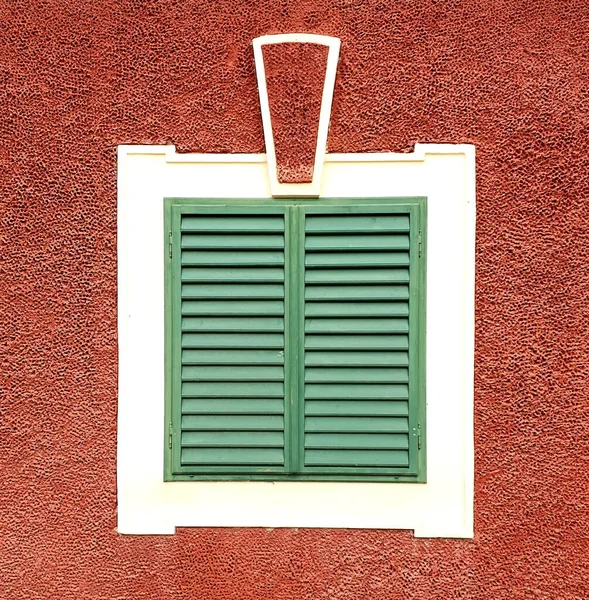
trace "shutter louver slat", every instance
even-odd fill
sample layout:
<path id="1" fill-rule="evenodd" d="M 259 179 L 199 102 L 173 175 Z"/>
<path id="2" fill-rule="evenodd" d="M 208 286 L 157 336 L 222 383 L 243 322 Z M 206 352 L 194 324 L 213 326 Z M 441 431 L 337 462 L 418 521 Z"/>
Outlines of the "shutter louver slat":
<path id="1" fill-rule="evenodd" d="M 182 214 L 180 223 L 181 353 L 181 387 L 180 467 L 196 469 L 201 473 L 238 474 L 255 473 L 267 469 L 278 472 L 285 466 L 285 368 L 285 218 L 283 214 L 251 214 L 209 213 Z"/>
<path id="2" fill-rule="evenodd" d="M 221 380 L 226 381 L 278 381 L 282 382 L 284 379 L 284 371 L 282 367 L 264 366 L 203 366 L 199 367 L 191 366 L 183 366 L 182 371 L 182 375 L 183 381 L 217 381 Z"/>
<path id="3" fill-rule="evenodd" d="M 197 216 L 184 215 L 182 223 L 182 228 L 183 232 L 198 232 L 207 233 L 218 232 L 231 235 L 235 234 L 238 235 L 253 232 L 264 233 L 275 232 L 284 233 L 284 221 L 282 216 L 267 216 L 258 214 L 253 218 L 246 216 L 225 214 L 220 219 L 218 215 L 207 215 L 201 214 Z"/>
<path id="4" fill-rule="evenodd" d="M 182 255 L 182 265 L 191 266 L 264 266 L 284 265 L 284 252 L 272 251 L 261 251 L 251 250 L 245 253 L 238 251 L 198 251 L 183 250 Z"/>
<path id="5" fill-rule="evenodd" d="M 382 300 L 390 301 L 395 300 L 408 300 L 408 287 L 405 283 L 400 285 L 364 285 L 366 286 L 318 285 L 314 286 L 310 285 L 306 286 L 306 299 L 318 301 L 328 301 L 345 300 L 347 301 L 358 300 L 362 301 L 369 300 L 375 301 Z"/>
<path id="6" fill-rule="evenodd" d="M 307 319 L 306 326 L 306 332 L 311 333 L 379 333 L 383 332 L 390 333 L 404 333 L 408 332 L 408 319 L 388 319 L 384 318 L 376 319 L 341 319 L 323 318 L 321 319 Z"/>
<path id="7" fill-rule="evenodd" d="M 306 226 L 306 232 L 310 234 L 319 233 L 367 233 L 397 232 L 406 233 L 409 229 L 409 219 L 408 215 L 384 215 L 380 214 L 368 215 L 363 215 L 355 214 L 352 219 L 347 215 L 332 215 L 328 218 L 311 218 Z"/>
<path id="8" fill-rule="evenodd" d="M 272 349 L 284 349 L 284 334 L 266 334 L 244 333 L 218 333 L 212 334 L 182 333 L 182 349 L 193 348 L 234 348 L 238 349 L 243 348 Z"/>
<path id="9" fill-rule="evenodd" d="M 349 253 L 342 252 L 336 253 L 327 253 L 315 252 L 311 254 L 307 254 L 305 258 L 305 265 L 308 267 L 326 267 L 330 266 L 343 267 L 367 267 L 394 266 L 409 265 L 409 253 L 401 251 L 381 252 L 372 251 L 368 253 L 363 253 L 359 252 Z"/>
<path id="10" fill-rule="evenodd" d="M 338 382 L 347 384 L 352 383 L 389 383 L 408 382 L 408 369 L 403 368 L 383 367 L 364 367 L 361 369 L 339 368 L 333 367 L 322 368 L 316 367 L 309 367 L 306 371 L 305 382 L 335 383 Z"/>
<path id="11" fill-rule="evenodd" d="M 200 331 L 205 332 L 223 332 L 227 331 L 240 332 L 252 332 L 263 331 L 280 332 L 284 331 L 284 320 L 280 318 L 250 317 L 235 317 L 186 317 L 182 318 L 182 330 L 185 332 Z"/>
<path id="12" fill-rule="evenodd" d="M 367 384 L 349 383 L 331 384 L 333 383 L 310 383 L 305 385 L 305 399 L 339 399 L 358 400 L 379 399 L 383 400 L 392 399 L 408 399 L 408 385 L 387 385 L 371 382 Z M 306 368 L 306 372 L 313 370 Z"/>
<path id="13" fill-rule="evenodd" d="M 189 299 L 209 298 L 228 299 L 284 299 L 284 286 L 281 284 L 226 284 L 209 283 L 205 284 L 196 284 L 182 283 L 182 298 Z"/>
<path id="14" fill-rule="evenodd" d="M 202 365 L 215 364 L 238 365 L 284 364 L 284 355 L 274 350 L 218 350 L 214 349 L 204 350 L 191 350 L 187 349 L 182 352 L 182 362 L 184 366 L 189 365 L 198 364 Z"/>
<path id="15" fill-rule="evenodd" d="M 408 213 L 363 213 L 359 211 L 336 215 L 332 212 L 310 211 L 306 214 L 304 237 L 305 288 L 304 329 L 304 468 L 309 472 L 350 472 L 379 474 L 391 469 L 409 468 L 409 387 L 410 217 Z"/>
<path id="16" fill-rule="evenodd" d="M 408 407 L 407 402 L 401 400 L 397 401 L 385 400 L 363 400 L 362 402 L 343 400 L 307 400 L 305 410 L 307 416 L 408 416 Z"/>
<path id="17" fill-rule="evenodd" d="M 208 415 L 204 416 L 184 415 L 182 418 L 182 430 L 183 434 L 187 431 L 203 431 L 216 430 L 221 432 L 226 431 L 252 432 L 259 431 L 283 431 L 283 416 L 267 415 L 262 416 L 249 414 L 241 415 L 221 415 Z"/>
<path id="18" fill-rule="evenodd" d="M 284 273 L 282 269 L 278 268 L 267 268 L 257 267 L 245 268 L 211 267 L 199 268 L 184 266 L 182 269 L 182 281 L 187 282 L 219 282 L 223 283 L 228 282 L 257 282 L 264 283 L 284 280 Z"/>
<path id="19" fill-rule="evenodd" d="M 197 301 L 186 300 L 182 302 L 182 316 L 235 316 L 284 315 L 284 302 L 278 300 L 272 301 L 257 300 L 249 301 L 237 301 L 209 300 Z"/>
<path id="20" fill-rule="evenodd" d="M 339 448 L 328 450 L 306 449 L 306 463 L 310 466 L 348 467 L 351 465 L 361 467 L 407 467 L 409 460 L 407 451 L 386 449 L 371 450 L 362 450 L 355 448 L 350 448 L 344 449 Z"/>
<path id="21" fill-rule="evenodd" d="M 392 335 L 388 336 L 370 335 L 356 335 L 352 336 L 348 335 L 329 336 L 313 335 L 307 334 L 305 337 L 305 348 L 310 350 L 314 349 L 369 350 L 398 350 L 408 349 L 408 339 L 407 335 Z"/>
<path id="22" fill-rule="evenodd" d="M 378 233 L 371 235 L 323 235 L 309 236 L 306 241 L 306 248 L 309 250 L 328 250 L 333 252 L 342 251 L 371 251 L 375 250 L 384 251 L 397 250 L 395 249 L 406 250 L 409 248 L 409 235 L 397 235 L 393 234 L 385 235 Z"/>
<path id="23" fill-rule="evenodd" d="M 337 351 L 331 352 L 327 351 L 321 352 L 307 351 L 305 357 L 305 364 L 308 366 L 330 366 L 334 367 L 341 366 L 351 367 L 370 366 L 376 367 L 385 364 L 393 366 L 408 366 L 408 352 L 386 352 L 388 351 L 377 352 L 365 351 L 361 352 L 355 351 Z"/>
<path id="24" fill-rule="evenodd" d="M 232 232 L 224 234 L 210 234 L 206 233 L 198 234 L 183 234 L 182 239 L 182 249 L 221 250 L 227 250 L 231 249 L 240 250 L 247 248 L 258 250 L 262 248 L 284 250 L 284 236 L 273 234 L 260 235 L 252 234 L 237 234 Z"/>
<path id="25" fill-rule="evenodd" d="M 277 448 L 269 448 L 249 447 L 246 452 L 243 448 L 226 447 L 224 448 L 202 448 L 182 447 L 181 461 L 185 465 L 224 465 L 228 466 L 233 465 L 250 465 L 254 466 L 267 465 L 282 465 L 283 459 L 281 450 Z"/>
<path id="26" fill-rule="evenodd" d="M 408 316 L 408 306 L 404 303 L 378 302 L 331 302 L 327 304 L 319 302 L 307 302 L 306 307 L 306 316 L 311 317 L 315 316 L 320 317 L 333 317 L 337 316 L 348 317 L 373 317 L 377 316 L 390 317 Z"/>
<path id="27" fill-rule="evenodd" d="M 282 432 L 267 431 L 265 432 L 239 432 L 233 431 L 229 432 L 207 431 L 196 432 L 188 431 L 183 433 L 183 447 L 245 447 L 281 447 L 284 443 L 284 437 Z"/>
<path id="28" fill-rule="evenodd" d="M 374 433 L 358 434 L 348 433 L 344 434 L 316 433 L 307 433 L 306 447 L 310 449 L 331 449 L 335 448 L 352 449 L 363 449 L 367 450 L 381 448 L 399 450 L 408 450 L 408 442 L 407 437 L 403 434 L 386 434 Z"/>
<path id="29" fill-rule="evenodd" d="M 363 433 L 402 433 L 406 434 L 408 427 L 408 418 L 363 417 L 313 417 L 306 417 L 305 432 L 312 432 Z"/>
<path id="30" fill-rule="evenodd" d="M 238 399 L 210 398 L 185 398 L 182 404 L 182 412 L 184 415 L 199 414 L 234 414 L 238 415 L 242 413 L 267 415 L 276 414 L 283 414 L 284 410 L 283 402 L 279 399 L 248 399 L 242 398 Z"/>

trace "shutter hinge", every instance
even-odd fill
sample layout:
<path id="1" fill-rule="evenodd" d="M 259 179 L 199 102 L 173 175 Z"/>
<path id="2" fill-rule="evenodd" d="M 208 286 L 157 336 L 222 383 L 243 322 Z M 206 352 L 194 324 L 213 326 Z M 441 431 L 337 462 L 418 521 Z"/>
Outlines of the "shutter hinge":
<path id="1" fill-rule="evenodd" d="M 169 258 L 172 258 L 173 251 L 172 248 L 173 248 L 172 241 L 172 233 L 170 230 L 169 235 Z"/>
<path id="2" fill-rule="evenodd" d="M 168 437 L 169 448 L 172 449 L 173 434 L 172 423 L 170 423 L 169 426 L 169 439 Z"/>
<path id="3" fill-rule="evenodd" d="M 418 236 L 418 252 L 420 258 L 422 255 L 422 233 L 420 229 Z"/>
<path id="4" fill-rule="evenodd" d="M 421 426 L 418 422 L 417 427 L 418 433 L 417 438 L 417 442 L 418 450 L 422 449 L 421 448 Z"/>

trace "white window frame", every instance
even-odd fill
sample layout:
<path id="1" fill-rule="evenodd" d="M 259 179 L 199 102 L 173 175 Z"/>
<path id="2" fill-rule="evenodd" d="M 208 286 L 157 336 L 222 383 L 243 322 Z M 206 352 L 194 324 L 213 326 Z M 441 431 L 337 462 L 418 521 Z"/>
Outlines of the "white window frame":
<path id="1" fill-rule="evenodd" d="M 269 198 L 270 184 L 265 155 L 176 154 L 174 146 L 120 146 L 118 158 L 118 293 L 119 372 L 117 481 L 118 485 L 118 532 L 130 534 L 174 534 L 176 526 L 377 528 L 413 530 L 416 537 L 446 537 L 469 538 L 473 536 L 473 486 L 474 464 L 473 423 L 475 184 L 475 149 L 470 145 L 418 144 L 411 154 L 332 154 L 326 156 L 320 197 L 364 197 L 427 196 L 427 232 L 426 385 L 427 483 L 323 482 L 164 482 L 164 444 L 168 442 L 164 429 L 164 250 L 163 197 Z"/>

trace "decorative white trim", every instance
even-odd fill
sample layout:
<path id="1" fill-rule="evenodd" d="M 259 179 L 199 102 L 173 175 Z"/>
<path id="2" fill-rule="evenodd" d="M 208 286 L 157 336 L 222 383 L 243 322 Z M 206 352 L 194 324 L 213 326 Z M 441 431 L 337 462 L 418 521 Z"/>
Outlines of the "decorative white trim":
<path id="1" fill-rule="evenodd" d="M 428 196 L 427 263 L 427 483 L 295 482 L 163 482 L 164 430 L 164 265 L 163 197 L 269 197 L 270 183 L 264 155 L 177 155 L 173 146 L 120 146 L 118 181 L 118 306 L 119 335 L 118 488 L 118 532 L 138 534 L 172 534 L 177 526 L 307 527 L 412 529 L 417 537 L 473 537 L 473 489 L 474 457 L 473 428 L 475 161 L 473 146 L 419 144 L 411 154 L 327 155 L 322 186 L 322 197 Z"/>
<path id="2" fill-rule="evenodd" d="M 319 35 L 302 34 L 290 34 L 270 35 L 259 37 L 253 40 L 254 56 L 257 78 L 264 134 L 271 191 L 271 195 L 275 197 L 318 197 L 320 193 L 323 167 L 327 146 L 327 140 L 336 73 L 341 41 L 337 38 Z M 328 47 L 328 56 L 320 112 L 312 181 L 308 183 L 282 183 L 278 182 L 276 156 L 271 118 L 262 48 L 265 45 L 283 44 L 284 43 L 303 43 L 323 45 Z"/>

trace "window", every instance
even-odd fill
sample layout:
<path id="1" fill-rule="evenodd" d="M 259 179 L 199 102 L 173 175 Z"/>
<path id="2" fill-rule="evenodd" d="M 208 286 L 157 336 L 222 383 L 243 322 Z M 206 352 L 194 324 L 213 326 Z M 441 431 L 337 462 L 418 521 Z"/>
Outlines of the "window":
<path id="1" fill-rule="evenodd" d="M 425 481 L 424 321 L 425 198 L 313 201 L 166 199 L 165 208 L 169 246 L 166 258 L 166 368 L 167 418 L 166 479 Z"/>
<path id="2" fill-rule="evenodd" d="M 418 537 L 473 537 L 473 453 L 474 227 L 475 223 L 474 150 L 471 146 L 423 144 L 408 154 L 327 154 L 319 199 L 290 202 L 286 200 L 257 201 L 271 194 L 265 155 L 215 155 L 177 154 L 172 146 L 120 146 L 118 168 L 118 313 L 119 364 L 117 478 L 118 532 L 128 534 L 173 534 L 176 527 L 312 527 L 410 529 Z M 299 479 L 264 481 L 225 480 L 164 481 L 164 455 L 169 441 L 165 413 L 165 265 L 169 242 L 164 222 L 164 198 L 198 198 L 198 204 L 230 205 L 220 199 L 241 197 L 248 206 L 319 209 L 332 205 L 347 210 L 356 205 L 382 204 L 384 197 L 427 198 L 427 214 L 419 208 L 420 218 L 427 222 L 426 270 L 425 347 L 426 424 L 421 451 L 427 455 L 427 481 L 413 479 L 373 481 L 337 480 L 308 481 Z"/>

